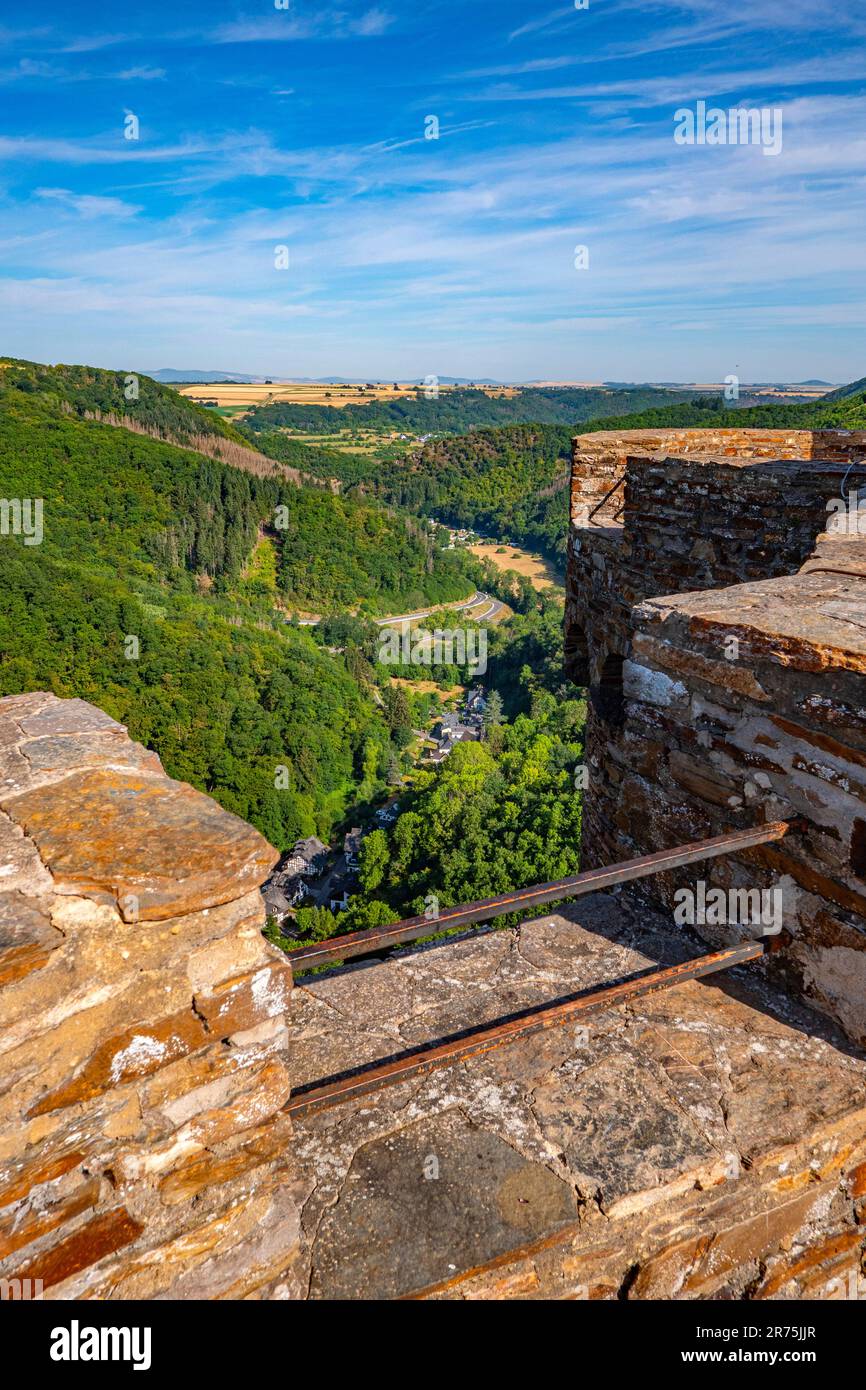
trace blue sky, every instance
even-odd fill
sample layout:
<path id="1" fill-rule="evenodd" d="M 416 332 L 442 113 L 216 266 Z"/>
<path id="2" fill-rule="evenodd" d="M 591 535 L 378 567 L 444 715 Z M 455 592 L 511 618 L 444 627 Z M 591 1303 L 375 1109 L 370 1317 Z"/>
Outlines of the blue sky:
<path id="1" fill-rule="evenodd" d="M 366 0 L 221 3 L 48 3 L 0 18 L 0 352 L 49 361 L 80 361 L 126 369 L 171 366 L 312 377 L 331 374 L 419 377 L 430 373 L 517 379 L 588 380 L 852 379 L 866 374 L 866 12 L 855 1 L 755 0 L 735 6 L 716 0 L 592 0 L 580 11 L 571 0 Z M 675 111 L 698 103 L 768 107 L 783 112 L 783 148 L 776 158 L 754 145 L 679 145 L 673 139 Z M 589 268 L 575 269 L 575 247 L 588 248 Z M 288 247 L 288 270 L 275 267 L 275 247 Z M 139 139 L 124 138 L 129 114 L 139 121 Z M 424 138 L 429 116 L 439 121 L 439 140 Z"/>

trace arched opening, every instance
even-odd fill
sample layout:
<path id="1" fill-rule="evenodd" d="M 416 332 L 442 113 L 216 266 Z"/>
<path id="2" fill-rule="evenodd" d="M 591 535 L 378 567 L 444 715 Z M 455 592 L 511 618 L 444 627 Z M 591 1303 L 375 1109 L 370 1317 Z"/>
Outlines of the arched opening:
<path id="1" fill-rule="evenodd" d="M 593 706 L 598 716 L 605 722 L 613 727 L 618 728 L 625 722 L 625 701 L 623 685 L 623 668 L 624 658 L 619 653 L 610 653 L 604 661 L 599 682 L 592 692 Z"/>

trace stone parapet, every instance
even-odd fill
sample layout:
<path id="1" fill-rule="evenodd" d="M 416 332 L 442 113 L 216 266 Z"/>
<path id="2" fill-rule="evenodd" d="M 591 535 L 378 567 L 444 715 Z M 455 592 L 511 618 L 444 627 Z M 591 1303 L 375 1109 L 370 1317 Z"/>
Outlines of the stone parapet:
<path id="1" fill-rule="evenodd" d="M 46 1297 L 240 1296 L 262 1288 L 292 1261 L 298 1222 L 281 1157 L 290 1128 L 280 1112 L 289 1093 L 285 1012 L 292 985 L 289 965 L 263 938 L 264 913 L 259 887 L 278 855 L 256 831 L 192 788 L 167 778 L 157 757 L 129 739 L 123 726 L 82 701 L 37 692 L 0 701 L 0 1278 L 40 1281 Z"/>
<path id="2" fill-rule="evenodd" d="M 589 687 L 590 707 L 586 739 L 589 782 L 584 808 L 583 863 L 598 866 L 768 820 L 797 818 L 801 824 L 782 844 L 646 881 L 627 893 L 668 912 L 695 881 L 727 891 L 785 888 L 786 917 L 771 968 L 787 987 L 836 1019 L 857 1043 L 866 1041 L 866 720 L 863 695 L 866 670 L 866 542 L 843 511 L 841 529 L 825 533 L 830 508 L 841 508 L 865 474 L 866 436 L 847 432 L 684 431 L 584 437 L 576 440 L 573 496 L 582 497 L 594 457 L 620 460 L 625 470 L 622 524 L 618 528 L 572 525 L 566 609 L 566 654 L 572 678 Z M 737 938 L 703 923 L 703 937 L 720 944 Z"/>
<path id="3" fill-rule="evenodd" d="M 294 1091 L 456 1033 L 701 953 L 699 937 L 615 895 L 598 895 L 509 931 L 484 930 L 292 982 L 286 961 L 264 941 L 260 880 L 276 855 L 251 828 L 165 775 L 155 757 L 131 742 L 119 725 L 85 703 L 29 694 L 0 703 L 0 1282 L 52 1299 L 460 1299 L 832 1298 L 857 1296 L 866 1226 L 866 1059 L 832 1024 L 772 985 L 755 964 L 711 983 L 692 981 L 596 1016 L 587 1027 L 553 1029 L 288 1123 L 284 1103 Z M 687 613 L 645 619 L 673 625 L 662 640 L 681 640 Z M 655 661 L 649 683 L 676 679 Z"/>
<path id="4" fill-rule="evenodd" d="M 866 1240 L 866 1061 L 827 1021 L 771 987 L 751 965 L 707 982 L 688 982 L 587 1019 L 588 1027 L 559 1027 L 299 1121 L 293 1143 L 302 1211 L 301 1249 L 288 1287 L 291 1297 L 319 1299 L 841 1299 L 866 1294 L 859 1267 Z M 614 895 L 595 895 L 509 931 L 488 931 L 400 952 L 387 961 L 299 979 L 293 993 L 290 1044 L 301 1085 L 477 1025 L 700 954 L 700 940 L 644 907 L 633 911 Z"/>

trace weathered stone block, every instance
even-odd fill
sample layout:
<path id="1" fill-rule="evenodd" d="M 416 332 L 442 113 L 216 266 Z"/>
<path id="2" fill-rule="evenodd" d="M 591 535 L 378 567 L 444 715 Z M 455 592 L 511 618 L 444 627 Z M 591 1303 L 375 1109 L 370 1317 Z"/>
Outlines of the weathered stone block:
<path id="1" fill-rule="evenodd" d="M 127 921 L 162 919 L 231 901 L 262 881 L 279 856 L 256 831 L 193 788 L 160 777 L 96 770 L 74 773 L 54 785 L 50 798 L 42 790 L 0 796 L 0 807 L 32 838 L 60 893 L 96 895 L 116 904 Z"/>

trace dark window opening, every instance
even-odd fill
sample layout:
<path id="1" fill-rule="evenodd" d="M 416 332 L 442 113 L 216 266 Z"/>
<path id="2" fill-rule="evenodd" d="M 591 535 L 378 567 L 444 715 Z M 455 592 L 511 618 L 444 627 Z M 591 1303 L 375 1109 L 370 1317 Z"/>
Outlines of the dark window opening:
<path id="1" fill-rule="evenodd" d="M 625 719 L 625 700 L 623 686 L 623 656 L 612 652 L 605 660 L 598 685 L 593 693 L 594 708 L 601 719 L 615 728 L 621 727 Z"/>
<path id="2" fill-rule="evenodd" d="M 586 687 L 589 683 L 589 655 L 587 638 L 582 629 L 576 626 L 569 626 L 566 630 L 564 645 L 564 666 L 566 676 L 576 685 Z"/>
<path id="3" fill-rule="evenodd" d="M 856 819 L 854 823 L 851 842 L 851 869 L 853 874 L 862 879 L 866 880 L 866 820 Z"/>

